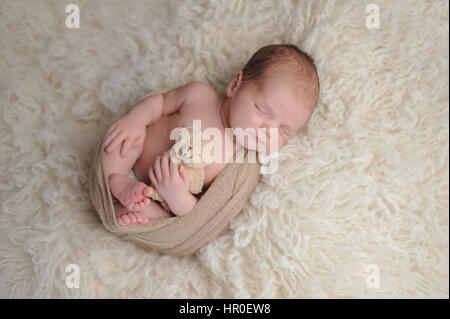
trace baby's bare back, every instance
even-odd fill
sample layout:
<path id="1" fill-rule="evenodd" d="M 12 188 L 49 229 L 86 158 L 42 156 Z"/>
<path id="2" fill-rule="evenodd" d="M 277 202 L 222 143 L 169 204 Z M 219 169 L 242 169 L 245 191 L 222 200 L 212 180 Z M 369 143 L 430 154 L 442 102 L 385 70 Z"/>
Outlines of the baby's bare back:
<path id="1" fill-rule="evenodd" d="M 201 120 L 201 130 L 211 127 L 218 128 L 222 133 L 222 145 L 224 145 L 225 131 L 220 116 L 220 111 L 222 103 L 225 98 L 215 91 L 211 90 L 211 94 L 204 94 L 201 96 L 194 96 L 186 103 L 177 112 L 162 118 L 155 122 L 147 126 L 146 136 L 143 143 L 143 150 L 141 155 L 133 166 L 133 170 L 137 177 L 146 184 L 150 184 L 150 180 L 148 174 L 149 169 L 153 164 L 157 156 L 170 149 L 173 145 L 175 141 L 170 139 L 170 134 L 174 129 L 183 127 L 194 120 Z M 204 187 L 209 186 L 215 178 L 225 166 L 225 158 L 219 163 L 214 163 L 205 167 L 205 176 Z"/>

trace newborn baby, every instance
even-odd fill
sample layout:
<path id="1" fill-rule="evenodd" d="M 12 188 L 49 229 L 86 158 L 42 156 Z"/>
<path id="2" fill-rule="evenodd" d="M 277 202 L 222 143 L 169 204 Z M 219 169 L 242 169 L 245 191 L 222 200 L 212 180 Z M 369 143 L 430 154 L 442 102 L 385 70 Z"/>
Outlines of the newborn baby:
<path id="1" fill-rule="evenodd" d="M 185 168 L 170 159 L 169 152 L 175 141 L 169 137 L 174 129 L 183 127 L 194 120 L 200 120 L 202 132 L 208 127 L 220 129 L 221 134 L 220 141 L 214 138 L 214 144 L 222 148 L 222 158 L 215 158 L 213 163 L 204 168 L 205 178 L 203 191 L 210 185 L 240 148 L 255 149 L 255 143 L 262 143 L 264 139 L 254 136 L 246 137 L 241 132 L 249 128 L 256 129 L 264 129 L 267 139 L 277 139 L 277 150 L 267 149 L 269 144 L 264 143 L 263 147 L 270 153 L 276 152 L 306 124 L 312 114 L 318 99 L 319 91 L 319 80 L 313 60 L 306 54 L 293 45 L 268 45 L 258 50 L 230 83 L 226 89 L 226 96 L 216 92 L 214 88 L 207 84 L 199 82 L 193 82 L 162 94 L 156 94 L 144 99 L 137 104 L 126 114 L 114 122 L 108 130 L 104 138 L 104 145 L 106 153 L 106 171 L 111 192 L 114 198 L 114 206 L 118 223 L 125 226 L 134 223 L 146 224 L 149 219 L 184 215 L 191 211 L 198 201 L 197 197 L 188 192 L 189 180 Z M 148 198 L 154 190 L 153 186 L 166 201 L 171 212 L 167 212 L 156 202 Z M 131 170 L 140 181 L 128 177 Z M 225 128 L 233 128 L 232 135 Z"/>

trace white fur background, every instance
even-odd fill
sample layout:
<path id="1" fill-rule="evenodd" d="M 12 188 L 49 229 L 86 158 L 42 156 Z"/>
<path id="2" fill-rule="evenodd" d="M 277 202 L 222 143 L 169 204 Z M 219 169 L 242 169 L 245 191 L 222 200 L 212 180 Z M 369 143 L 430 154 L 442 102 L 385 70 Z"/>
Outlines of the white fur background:
<path id="1" fill-rule="evenodd" d="M 380 9 L 380 29 L 369 29 L 365 26 L 367 1 L 165 1 L 11 1 L 0 1 L 0 298 L 68 298 L 226 298 L 449 298 L 449 44 L 449 1 L 376 1 Z M 271 176 L 264 176 L 244 210 L 231 225 L 231 230 L 190 257 L 171 257 L 145 251 L 108 233 L 101 225 L 88 198 L 87 177 L 95 145 L 115 119 L 135 104 L 144 94 L 163 87 L 176 87 L 191 81 L 203 81 L 223 92 L 226 85 L 259 47 L 272 43 L 294 43 L 311 54 L 317 63 L 322 89 L 319 104 L 307 126 L 282 150 L 279 171 Z M 66 29 L 66 4 L 80 5 L 81 29 Z M 80 267 L 80 288 L 66 288 L 66 268 L 71 263 Z M 377 283 L 376 272 L 367 272 L 367 267 L 379 270 Z"/>

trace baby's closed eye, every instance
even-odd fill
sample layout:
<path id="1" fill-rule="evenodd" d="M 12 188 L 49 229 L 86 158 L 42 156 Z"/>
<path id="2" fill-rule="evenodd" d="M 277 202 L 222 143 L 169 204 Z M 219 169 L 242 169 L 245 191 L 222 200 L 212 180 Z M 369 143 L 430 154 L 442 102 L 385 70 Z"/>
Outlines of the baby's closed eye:
<path id="1" fill-rule="evenodd" d="M 263 109 L 259 106 L 256 104 L 254 104 L 256 108 L 259 112 L 264 113 L 264 109 Z"/>
<path id="2" fill-rule="evenodd" d="M 282 130 L 281 128 L 282 133 L 286 136 L 289 137 L 291 137 L 291 135 L 289 131 L 283 128 Z"/>

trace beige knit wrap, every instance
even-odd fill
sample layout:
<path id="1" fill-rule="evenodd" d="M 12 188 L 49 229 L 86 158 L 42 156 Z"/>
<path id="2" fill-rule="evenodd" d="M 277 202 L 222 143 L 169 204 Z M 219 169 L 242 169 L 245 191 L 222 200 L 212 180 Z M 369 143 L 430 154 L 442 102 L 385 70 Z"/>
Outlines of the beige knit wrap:
<path id="1" fill-rule="evenodd" d="M 260 180 L 260 164 L 258 160 L 249 162 L 249 158 L 255 159 L 257 154 L 251 154 L 252 150 L 246 150 L 242 153 L 243 159 L 239 162 L 234 161 L 227 164 L 224 168 L 201 196 L 197 204 L 187 215 L 160 219 L 150 219 L 147 224 L 134 224 L 126 226 L 119 225 L 116 219 L 112 195 L 110 190 L 104 163 L 106 158 L 102 140 L 98 143 L 89 176 L 89 186 L 90 198 L 96 211 L 105 228 L 120 238 L 134 243 L 144 249 L 158 251 L 165 254 L 179 256 L 191 254 L 227 230 L 230 222 L 240 213 L 247 202 L 250 195 Z"/>

